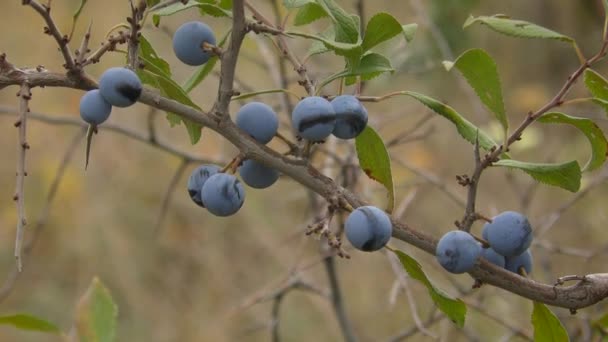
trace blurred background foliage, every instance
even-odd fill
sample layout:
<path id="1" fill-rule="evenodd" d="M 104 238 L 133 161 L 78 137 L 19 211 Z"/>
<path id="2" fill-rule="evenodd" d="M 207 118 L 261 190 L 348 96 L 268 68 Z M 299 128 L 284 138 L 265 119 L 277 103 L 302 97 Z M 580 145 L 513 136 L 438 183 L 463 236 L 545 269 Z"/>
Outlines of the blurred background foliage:
<path id="1" fill-rule="evenodd" d="M 313 218 L 307 190 L 285 177 L 268 191 L 248 190 L 244 208 L 232 218 L 215 218 L 191 202 L 184 187 L 192 165 L 180 179 L 163 225 L 156 229 L 161 202 L 180 159 L 147 145 L 103 129 L 94 139 L 90 167 L 84 172 L 84 143 L 80 144 L 61 184 L 46 227 L 11 295 L 0 304 L 0 313 L 29 312 L 59 324 L 66 331 L 72 324 L 75 302 L 96 274 L 104 281 L 119 305 L 118 341 L 268 341 L 272 301 L 250 304 L 281 287 L 294 269 L 302 280 L 326 290 L 328 281 L 320 258 L 318 241 L 302 233 Z M 501 13 L 540 24 L 575 38 L 588 57 L 600 47 L 602 16 L 600 0 L 481 1 L 477 0 L 364 1 L 365 18 L 384 10 L 403 22 L 420 24 L 415 40 L 410 45 L 396 39 L 380 47 L 391 56 L 396 73 L 367 82 L 364 95 L 379 95 L 400 89 L 426 93 L 453 106 L 471 120 L 499 136 L 501 132 L 456 72 L 447 73 L 440 63 L 476 46 L 485 49 L 496 59 L 512 126 L 550 99 L 579 64 L 571 46 L 556 41 L 524 40 L 505 37 L 477 25 L 462 31 L 462 25 L 468 16 Z M 409 224 L 436 237 L 451 229 L 464 209 L 454 200 L 401 163 L 423 170 L 424 174 L 438 177 L 446 187 L 465 199 L 465 190 L 456 184 L 454 176 L 472 172 L 472 147 L 459 137 L 449 122 L 434 116 L 416 131 L 419 138 L 391 149 L 398 201 L 414 195 L 402 218 Z M 535 262 L 534 279 L 548 284 L 564 274 L 600 273 L 606 270 L 608 240 L 605 201 L 608 190 L 602 183 L 568 209 L 534 248 Z M 352 260 L 336 260 L 349 316 L 361 341 L 380 341 L 414 325 L 405 294 L 390 299 L 396 277 L 384 252 L 369 254 L 351 251 Z M 482 179 L 478 210 L 489 216 L 508 209 L 525 212 L 536 227 L 574 195 L 561 189 L 539 186 L 523 173 L 491 168 Z M 41 65 L 60 72 L 62 62 L 54 41 L 43 34 L 41 17 L 17 1 L 0 1 L 0 51 L 6 52 L 10 61 L 19 67 Z M 38 220 L 63 153 L 79 129 L 30 121 L 28 137 L 31 148 L 27 155 L 26 204 L 30 227 Z M 342 338 L 330 302 L 318 296 L 295 290 L 284 299 L 280 313 L 280 331 L 285 341 L 336 341 Z M 0 275 L 12 269 L 16 212 L 12 197 L 15 180 L 17 134 L 12 116 L 0 115 L 0 190 Z M 534 125 L 511 150 L 519 159 L 538 162 L 576 160 L 584 164 L 589 153 L 585 138 L 569 127 Z M 371 123 L 387 140 L 410 128 L 430 113 L 410 99 L 397 98 L 367 105 Z M 469 298 L 485 311 L 530 334 L 531 302 L 488 285 Z M 276 58 L 269 40 L 251 35 L 247 36 L 236 75 L 243 85 L 257 90 L 276 88 L 264 59 Z M 445 319 L 429 329 L 450 341 L 465 340 L 491 341 L 510 336 L 510 331 L 471 306 L 463 331 Z M 235 149 L 207 129 L 200 143 L 191 147 L 183 127 L 169 128 L 162 112 L 154 116 L 160 138 L 182 149 L 208 158 L 227 161 L 234 155 Z M 125 20 L 129 10 L 126 0 L 92 1 L 85 7 L 74 38 L 79 41 L 88 22 L 93 21 L 92 41 L 96 47 L 111 27 Z M 187 80 L 193 69 L 180 64 L 171 52 L 170 35 L 182 22 L 199 18 L 196 9 L 163 19 L 160 28 L 145 27 L 143 31 L 162 57 L 169 61 L 177 81 Z M 78 104 L 82 92 L 68 89 L 38 88 L 33 91 L 31 110 L 53 116 L 78 118 Z M 458 288 L 467 290 L 474 282 L 467 275 L 451 276 L 440 270 L 433 257 L 395 240 L 394 245 L 416 257 L 433 280 L 450 294 L 459 295 Z M 573 336 L 586 337 L 590 322 L 606 311 L 604 303 L 570 316 L 566 310 L 554 309 Z M 109 122 L 145 132 L 149 109 L 138 105 L 127 109 L 115 108 Z M 341 59 L 328 54 L 310 58 L 306 68 L 317 81 L 341 68 Z M 195 101 L 207 110 L 213 104 L 219 80 L 213 75 L 192 93 Z M 80 1 L 53 1 L 53 14 L 63 32 L 69 32 L 71 16 Z M 380 206 L 386 200 L 382 187 L 362 177 L 356 189 L 364 198 Z M 0 341 L 52 341 L 58 338 L 0 327 Z M 568 114 L 593 118 L 606 130 L 605 114 L 591 104 L 563 108 Z M 410 282 L 421 318 L 426 319 L 434 308 L 423 286 Z M 97 78 L 108 67 L 124 64 L 124 55 L 112 53 L 86 71 Z M 599 254 L 589 258 L 569 255 L 546 249 L 546 244 Z M 4 110 L 17 104 L 14 87 L 0 91 L 0 102 Z M 205 17 L 220 38 L 229 28 L 229 20 Z M 309 46 L 308 41 L 289 39 L 290 46 L 303 58 Z M 271 1 L 255 0 L 254 5 L 272 18 Z M 287 67 L 293 90 L 304 96 L 294 72 Z M 357 1 L 339 0 L 343 7 L 355 13 Z M 267 95 L 258 98 L 279 107 L 279 96 Z M 328 23 L 320 20 L 306 29 L 322 31 Z M 588 96 L 579 83 L 571 94 L 578 97 Z M 284 131 L 288 132 L 288 113 L 280 112 Z M 431 340 L 428 336 L 417 334 L 411 340 Z M 337 91 L 335 83 L 326 88 L 327 95 Z M 339 152 L 349 147 L 340 141 Z M 607 72 L 602 63 L 597 71 Z"/>

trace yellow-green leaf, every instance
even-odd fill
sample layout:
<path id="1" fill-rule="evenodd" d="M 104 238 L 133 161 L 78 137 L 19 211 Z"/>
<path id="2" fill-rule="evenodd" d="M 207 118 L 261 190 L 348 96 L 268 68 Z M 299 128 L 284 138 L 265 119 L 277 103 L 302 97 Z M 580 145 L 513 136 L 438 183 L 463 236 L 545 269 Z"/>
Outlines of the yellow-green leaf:
<path id="1" fill-rule="evenodd" d="M 394 187 L 391 168 L 390 158 L 385 146 L 381 138 L 375 130 L 368 125 L 356 139 L 355 143 L 360 166 L 370 179 L 375 180 L 384 185 L 388 192 L 388 206 L 387 211 L 391 212 L 394 207 Z"/>
<path id="2" fill-rule="evenodd" d="M 10 325 L 20 330 L 43 332 L 50 333 L 59 334 L 60 332 L 59 328 L 53 324 L 45 320 L 41 319 L 37 317 L 26 314 L 16 314 L 14 315 L 0 316 L 0 325 Z"/>
<path id="3" fill-rule="evenodd" d="M 607 114 L 608 112 L 608 81 L 598 73 L 591 69 L 586 69 L 584 76 L 584 81 L 585 85 L 592 95 L 596 103 L 600 105 L 604 109 Z"/>
<path id="4" fill-rule="evenodd" d="M 490 55 L 481 49 L 472 49 L 465 52 L 461 55 L 453 62 L 443 62 L 448 72 L 452 67 L 456 67 L 462 74 L 474 90 L 483 103 L 495 116 L 501 124 L 506 133 L 509 125 L 505 110 L 500 80 L 496 64 Z"/>
<path id="5" fill-rule="evenodd" d="M 509 19 L 508 18 L 493 16 L 482 16 L 476 17 L 470 16 L 466 21 L 464 25 L 464 29 L 475 23 L 480 23 L 486 25 L 495 31 L 509 36 L 521 38 L 529 38 L 550 39 L 563 41 L 573 43 L 574 41 L 572 38 L 559 33 L 526 21 Z"/>
<path id="6" fill-rule="evenodd" d="M 397 250 L 392 250 L 399 259 L 406 272 L 413 278 L 421 282 L 427 289 L 433 301 L 440 310 L 453 322 L 459 327 L 463 328 L 465 321 L 467 309 L 465 304 L 462 300 L 453 298 L 434 286 L 423 271 L 421 265 L 413 258 L 401 251 Z"/>
<path id="7" fill-rule="evenodd" d="M 589 160 L 583 168 L 583 171 L 590 171 L 599 168 L 605 162 L 608 149 L 608 142 L 603 132 L 597 124 L 590 119 L 571 116 L 557 112 L 549 112 L 540 117 L 538 121 L 544 123 L 558 123 L 571 125 L 577 128 L 586 136 L 590 143 L 592 152 Z"/>
<path id="8" fill-rule="evenodd" d="M 118 309 L 112 298 L 110 293 L 98 278 L 94 278 L 88 289 L 78 302 L 76 309 L 76 329 L 81 342 L 111 342 L 115 340 L 116 322 L 118 313 Z"/>
<path id="9" fill-rule="evenodd" d="M 575 193 L 580 189 L 581 177 L 581 171 L 578 162 L 574 161 L 561 164 L 535 163 L 531 163 L 505 159 L 493 163 L 493 166 L 498 166 L 519 169 L 527 173 L 539 182 L 559 187 Z"/>
<path id="10" fill-rule="evenodd" d="M 556 316 L 543 304 L 535 301 L 531 319 L 534 329 L 534 342 L 566 342 L 570 341 L 568 334 L 562 324 Z"/>

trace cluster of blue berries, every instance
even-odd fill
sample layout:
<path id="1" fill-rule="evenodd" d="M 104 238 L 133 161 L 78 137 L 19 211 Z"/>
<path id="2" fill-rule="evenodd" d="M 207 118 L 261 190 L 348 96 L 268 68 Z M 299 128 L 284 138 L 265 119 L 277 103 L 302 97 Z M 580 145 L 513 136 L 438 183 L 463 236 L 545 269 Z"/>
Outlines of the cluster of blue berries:
<path id="1" fill-rule="evenodd" d="M 366 109 L 355 96 L 349 95 L 342 95 L 333 99 L 331 102 L 322 97 L 314 96 L 305 98 L 298 103 L 295 107 L 292 114 L 292 125 L 300 137 L 313 142 L 320 142 L 324 140 L 331 134 L 341 139 L 352 139 L 356 137 L 365 129 L 368 119 L 368 114 Z"/>
<path id="2" fill-rule="evenodd" d="M 237 212 L 244 203 L 245 194 L 243 186 L 235 176 L 221 171 L 220 167 L 213 165 L 202 165 L 194 170 L 188 181 L 188 191 L 191 198 L 199 206 L 207 208 L 209 212 L 217 216 L 229 216 Z M 236 125 L 260 143 L 265 144 L 271 141 L 278 131 L 278 117 L 271 107 L 263 103 L 257 102 L 252 102 L 241 107 L 236 116 Z M 278 180 L 279 172 L 255 160 L 247 159 L 239 167 L 239 173 L 243 182 L 253 188 L 259 189 L 268 188 Z"/>
<path id="3" fill-rule="evenodd" d="M 469 233 L 458 230 L 448 232 L 440 239 L 436 249 L 436 257 L 440 264 L 448 271 L 452 273 L 462 273 L 470 271 L 474 266 L 480 256 L 494 264 L 515 273 L 521 274 L 524 269 L 526 274 L 531 273 L 532 269 L 532 256 L 529 250 L 533 237 L 531 225 L 526 217 L 519 213 L 511 211 L 506 211 L 494 217 L 491 223 L 485 223 L 482 233 L 482 238 L 489 243 L 490 247 L 485 248 Z"/>
<path id="4" fill-rule="evenodd" d="M 139 98 L 142 92 L 142 83 L 136 74 L 129 69 L 120 67 L 116 67 L 106 70 L 102 75 L 99 82 L 99 89 L 91 90 L 84 94 L 80 101 L 80 114 L 82 119 L 89 124 L 93 126 L 98 126 L 107 120 L 112 110 L 112 106 L 121 107 L 127 107 L 133 105 Z"/>

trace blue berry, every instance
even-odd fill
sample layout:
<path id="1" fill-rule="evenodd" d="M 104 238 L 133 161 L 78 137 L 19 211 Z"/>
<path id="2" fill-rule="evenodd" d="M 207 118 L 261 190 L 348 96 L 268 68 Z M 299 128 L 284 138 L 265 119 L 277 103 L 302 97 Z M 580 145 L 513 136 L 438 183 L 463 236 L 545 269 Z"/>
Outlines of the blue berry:
<path id="1" fill-rule="evenodd" d="M 279 177 L 279 173 L 274 169 L 266 166 L 254 160 L 246 160 L 240 168 L 239 172 L 242 179 L 246 184 L 254 188 L 261 189 L 269 187 L 277 181 Z"/>
<path id="2" fill-rule="evenodd" d="M 336 114 L 336 123 L 333 131 L 333 135 L 341 139 L 351 139 L 357 137 L 366 127 L 368 119 L 368 114 L 365 108 L 355 96 L 349 95 L 340 95 L 330 102 Z"/>
<path id="3" fill-rule="evenodd" d="M 80 101 L 80 114 L 82 119 L 89 124 L 97 126 L 106 121 L 111 113 L 112 107 L 100 94 L 99 90 L 95 89 L 87 92 L 83 95 Z"/>
<path id="4" fill-rule="evenodd" d="M 533 238 L 531 225 L 526 217 L 516 212 L 510 211 L 506 211 L 494 217 L 491 223 L 486 223 L 483 230 L 488 232 L 486 234 L 486 239 L 494 250 L 500 254 L 506 257 L 516 256 L 522 254 L 531 244 Z"/>
<path id="5" fill-rule="evenodd" d="M 519 270 L 522 266 L 529 275 L 532 271 L 532 256 L 530 251 L 526 250 L 525 252 L 517 256 L 511 257 L 506 257 L 506 263 L 505 268 L 510 271 L 516 273 L 520 274 Z"/>
<path id="6" fill-rule="evenodd" d="M 345 223 L 345 233 L 347 238 L 354 247 L 360 250 L 368 252 L 379 250 L 387 244 L 390 239 L 392 232 L 392 224 L 390 219 L 386 213 L 378 208 L 371 206 L 364 206 L 356 209 L 349 215 Z"/>
<path id="7" fill-rule="evenodd" d="M 173 49 L 175 54 L 180 61 L 191 66 L 198 66 L 207 62 L 211 57 L 211 55 L 203 49 L 203 44 L 206 43 L 212 45 L 216 45 L 216 39 L 212 30 L 209 26 L 201 22 L 195 21 L 191 21 L 180 26 L 175 33 L 173 37 Z"/>
<path id="8" fill-rule="evenodd" d="M 314 96 L 308 97 L 300 101 L 295 107 L 292 114 L 292 124 L 295 129 L 302 138 L 315 142 L 321 141 L 327 138 L 333 132 L 335 125 L 336 115 L 330 102 L 321 97 Z"/>
<path id="9" fill-rule="evenodd" d="M 265 144 L 272 140 L 278 129 L 278 117 L 271 107 L 261 102 L 252 102 L 241 107 L 236 116 L 236 124 L 238 127 L 246 132 L 260 143 Z"/>
<path id="10" fill-rule="evenodd" d="M 213 165 L 202 165 L 194 169 L 189 178 L 187 188 L 188 188 L 188 192 L 192 200 L 198 205 L 202 207 L 205 207 L 202 201 L 201 196 L 201 191 L 204 184 L 209 177 L 215 174 L 220 171 L 220 167 Z"/>
<path id="11" fill-rule="evenodd" d="M 499 254 L 491 248 L 486 248 L 482 250 L 481 257 L 494 264 L 499 267 L 504 268 L 505 266 L 505 257 Z"/>
<path id="12" fill-rule="evenodd" d="M 242 207 L 245 198 L 245 194 L 243 186 L 237 178 L 233 175 L 222 173 L 216 173 L 207 179 L 202 188 L 201 193 L 201 198 L 204 205 L 211 213 L 217 216 L 229 216 L 237 212 Z"/>
<path id="13" fill-rule="evenodd" d="M 100 92 L 106 101 L 112 105 L 118 107 L 127 107 L 133 105 L 139 98 L 142 92 L 142 84 L 138 76 L 130 69 L 119 67 L 114 67 L 105 71 L 100 78 L 99 85 Z"/>
<path id="14" fill-rule="evenodd" d="M 462 273 L 470 271 L 474 266 L 482 252 L 481 244 L 475 240 L 473 236 L 468 233 L 463 231 L 456 230 L 446 233 L 439 241 L 436 250 L 436 257 L 439 262 L 448 272 L 455 273 Z"/>

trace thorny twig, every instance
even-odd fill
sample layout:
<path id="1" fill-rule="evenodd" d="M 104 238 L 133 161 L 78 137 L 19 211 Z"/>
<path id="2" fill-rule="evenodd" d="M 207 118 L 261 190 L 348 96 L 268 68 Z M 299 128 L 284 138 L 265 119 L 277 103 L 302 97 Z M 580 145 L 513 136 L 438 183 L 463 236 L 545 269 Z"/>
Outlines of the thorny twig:
<path id="1" fill-rule="evenodd" d="M 15 194 L 13 198 L 16 203 L 18 213 L 14 256 L 16 260 L 18 271 L 22 272 L 22 246 L 24 234 L 24 230 L 27 223 L 26 219 L 25 206 L 24 189 L 25 177 L 27 176 L 26 165 L 26 151 L 30 148 L 27 140 L 27 117 L 29 110 L 29 101 L 31 97 L 30 85 L 26 82 L 21 85 L 18 95 L 20 99 L 19 112 L 19 118 L 15 125 L 18 129 L 19 135 L 18 158 L 16 176 L 16 187 Z"/>

